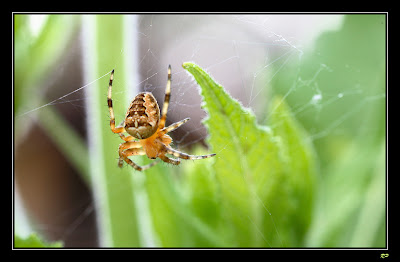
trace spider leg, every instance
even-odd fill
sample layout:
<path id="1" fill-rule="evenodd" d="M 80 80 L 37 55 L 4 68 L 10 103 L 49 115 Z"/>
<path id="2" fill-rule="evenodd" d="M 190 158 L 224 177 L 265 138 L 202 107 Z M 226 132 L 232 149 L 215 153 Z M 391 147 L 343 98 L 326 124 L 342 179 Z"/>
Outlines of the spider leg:
<path id="1" fill-rule="evenodd" d="M 138 142 L 140 141 L 128 141 L 130 142 L 126 142 L 119 145 L 119 152 L 120 152 L 127 149 L 134 148 L 140 148 L 142 147 L 140 143 Z"/>
<path id="2" fill-rule="evenodd" d="M 130 135 L 125 135 L 121 133 L 124 132 L 125 132 L 123 125 L 124 125 L 124 121 L 122 121 L 118 126 L 113 129 L 116 130 L 121 130 L 121 129 L 124 131 L 120 132 L 120 133 L 112 131 L 115 133 L 119 133 L 118 134 L 122 140 L 123 139 L 125 141 L 130 141 L 134 139 L 134 137 Z"/>
<path id="3" fill-rule="evenodd" d="M 141 148 L 128 148 L 130 149 L 123 150 L 120 155 L 118 163 L 119 168 L 120 167 L 122 167 L 124 161 L 131 165 L 126 159 L 130 160 L 133 164 L 137 166 L 137 165 L 128 158 L 126 157 L 133 155 L 144 155 L 145 153 L 143 149 Z"/>
<path id="4" fill-rule="evenodd" d="M 135 169 L 139 171 L 142 171 L 151 167 L 158 163 L 158 161 L 155 161 L 149 164 L 144 166 L 140 166 L 135 163 L 130 159 L 127 157 L 134 155 L 145 155 L 146 153 L 144 149 L 143 149 L 138 141 L 129 141 L 131 142 L 127 142 L 120 144 L 119 149 L 119 156 L 118 167 L 122 167 L 124 161 Z"/>
<path id="5" fill-rule="evenodd" d="M 185 123 L 189 120 L 190 120 L 190 118 L 186 118 L 178 122 L 174 123 L 167 127 L 166 127 L 159 131 L 159 136 L 161 136 L 172 131 L 176 129 Z"/>
<path id="6" fill-rule="evenodd" d="M 111 96 L 112 90 L 112 86 L 114 75 L 114 69 L 113 69 L 110 76 L 108 91 L 107 100 L 107 104 L 109 109 L 110 117 L 110 126 L 113 133 L 121 133 L 125 131 L 124 127 L 121 126 L 115 127 L 115 118 L 114 113 L 112 100 Z"/>
<path id="7" fill-rule="evenodd" d="M 215 154 L 203 155 L 190 155 L 176 150 L 170 147 L 163 145 L 162 146 L 163 148 L 166 152 L 167 153 L 172 155 L 176 157 L 188 160 L 188 159 L 195 160 L 203 159 L 211 157 L 217 155 L 214 153 Z"/>
<path id="8" fill-rule="evenodd" d="M 118 133 L 121 139 L 123 139 L 125 141 L 130 141 L 134 139 L 134 137 L 130 135 L 125 136 L 124 134 L 120 133 Z"/>
<path id="9" fill-rule="evenodd" d="M 122 167 L 124 161 L 128 164 L 130 165 L 137 170 L 140 171 L 143 169 L 128 158 L 128 156 L 133 155 L 138 155 L 143 153 L 145 152 L 140 151 L 141 147 L 140 143 L 136 141 L 129 141 L 131 142 L 126 142 L 119 145 L 119 151 L 118 149 L 119 155 L 118 167 Z"/>
<path id="10" fill-rule="evenodd" d="M 173 164 L 174 165 L 178 165 L 180 164 L 180 160 L 178 159 L 173 159 L 168 157 L 164 155 L 159 155 L 158 157 L 163 161 L 167 163 Z"/>
<path id="11" fill-rule="evenodd" d="M 157 164 L 159 161 L 156 160 L 149 164 L 142 166 L 140 166 L 135 163 L 130 159 L 129 160 L 128 156 L 124 154 L 126 153 L 124 152 L 129 151 L 128 154 L 132 153 L 133 155 L 140 155 L 142 154 L 137 154 L 133 153 L 136 150 L 132 150 L 132 151 L 129 149 L 125 151 L 120 155 L 120 159 L 117 166 L 122 167 L 123 162 L 124 161 L 131 166 L 136 170 L 141 171 L 145 170 Z M 123 161 L 121 160 L 122 157 Z"/>
<path id="12" fill-rule="evenodd" d="M 145 155 L 145 152 L 143 148 L 131 148 L 122 152 L 122 157 L 120 154 L 120 158 L 118 164 L 119 167 L 122 167 L 123 161 L 124 161 L 128 164 L 134 168 L 139 171 L 142 171 L 147 169 L 155 165 L 160 161 L 157 160 L 152 162 L 152 163 L 142 166 L 140 166 L 135 163 L 130 159 L 129 160 L 128 156 L 135 155 Z"/>
<path id="13" fill-rule="evenodd" d="M 165 92 L 165 96 L 163 105 L 161 113 L 162 113 L 159 124 L 159 128 L 161 129 L 164 128 L 166 120 L 169 103 L 170 99 L 171 87 L 171 67 L 169 64 L 168 71 L 168 78 Z"/>

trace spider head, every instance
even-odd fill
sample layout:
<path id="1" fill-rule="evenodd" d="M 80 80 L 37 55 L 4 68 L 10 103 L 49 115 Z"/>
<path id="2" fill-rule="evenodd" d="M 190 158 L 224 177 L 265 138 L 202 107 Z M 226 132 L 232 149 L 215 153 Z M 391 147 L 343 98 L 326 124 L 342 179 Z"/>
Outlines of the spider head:
<path id="1" fill-rule="evenodd" d="M 127 133 L 138 139 L 145 139 L 153 135 L 157 130 L 160 118 L 160 110 L 158 104 L 156 100 L 152 94 L 148 92 L 142 92 L 137 95 L 132 102 L 127 112 L 125 119 L 125 125 L 124 127 Z"/>

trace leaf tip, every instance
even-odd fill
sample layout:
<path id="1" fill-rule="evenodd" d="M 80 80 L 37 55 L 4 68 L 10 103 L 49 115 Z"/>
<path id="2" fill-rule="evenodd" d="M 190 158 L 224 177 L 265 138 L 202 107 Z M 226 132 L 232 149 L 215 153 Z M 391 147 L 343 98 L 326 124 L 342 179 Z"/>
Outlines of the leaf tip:
<path id="1" fill-rule="evenodd" d="M 193 67 L 196 65 L 194 63 L 190 62 L 184 62 L 182 65 L 183 68 L 186 69 L 191 68 L 189 67 Z"/>

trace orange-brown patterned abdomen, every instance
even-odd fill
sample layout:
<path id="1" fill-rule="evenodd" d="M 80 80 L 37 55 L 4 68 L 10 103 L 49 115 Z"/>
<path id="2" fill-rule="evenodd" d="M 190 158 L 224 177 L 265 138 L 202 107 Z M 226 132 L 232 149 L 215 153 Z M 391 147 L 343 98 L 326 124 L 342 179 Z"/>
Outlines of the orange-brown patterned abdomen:
<path id="1" fill-rule="evenodd" d="M 160 110 L 158 104 L 156 100 L 152 94 L 148 92 L 144 92 L 138 94 L 134 99 L 131 104 L 127 112 L 125 120 L 125 128 L 126 132 L 136 138 L 141 139 L 145 139 L 149 137 L 155 133 L 158 127 L 160 116 Z"/>

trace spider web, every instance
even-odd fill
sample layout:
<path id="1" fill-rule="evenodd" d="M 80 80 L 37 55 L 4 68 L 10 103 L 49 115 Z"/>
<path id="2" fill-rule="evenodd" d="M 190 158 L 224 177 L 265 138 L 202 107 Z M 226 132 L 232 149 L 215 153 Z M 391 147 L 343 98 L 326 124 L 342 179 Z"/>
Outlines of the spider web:
<path id="1" fill-rule="evenodd" d="M 269 97 L 278 92 L 291 106 L 295 117 L 304 120 L 312 141 L 317 141 L 332 134 L 339 134 L 345 131 L 342 124 L 359 112 L 362 106 L 386 98 L 384 93 L 366 95 L 360 86 L 355 85 L 352 89 L 338 90 L 327 90 L 317 82 L 319 76 L 333 71 L 328 62 L 317 64 L 307 79 L 301 79 L 295 75 L 286 88 L 276 91 L 272 88 L 285 72 L 297 72 L 302 70 L 301 63 L 305 52 L 313 49 L 313 45 L 320 33 L 341 28 L 343 16 L 304 15 L 140 15 L 138 19 L 138 28 L 133 30 L 137 35 L 139 49 L 137 61 L 141 78 L 134 86 L 142 90 L 152 92 L 159 101 L 163 101 L 167 65 L 172 64 L 172 94 L 168 114 L 167 125 L 190 116 L 191 120 L 173 133 L 174 146 L 184 151 L 204 140 L 207 135 L 206 130 L 200 121 L 207 115 L 200 109 L 201 99 L 196 86 L 192 79 L 181 67 L 182 62 L 193 61 L 205 69 L 236 99 L 255 113 L 260 124 L 264 123 L 273 112 L 267 112 Z M 84 102 L 86 98 L 83 90 L 95 81 L 108 82 L 109 72 L 105 72 L 96 78 L 66 90 L 57 90 L 48 94 L 51 102 L 28 109 L 16 117 L 21 118 L 30 117 L 38 111 L 55 106 L 61 110 L 72 111 L 83 119 L 85 115 Z M 76 208 L 65 211 L 60 217 L 64 217 L 69 213 L 74 213 L 75 219 L 64 228 L 55 228 L 45 224 L 35 225 L 45 231 L 60 231 L 62 240 L 68 239 L 94 210 L 93 203 L 79 203 Z M 360 97 L 360 102 L 322 127 L 318 124 L 323 120 L 326 109 L 346 99 L 346 97 Z M 117 50 L 115 54 L 116 59 L 122 59 L 127 50 Z M 274 215 L 264 205 L 265 211 L 273 219 Z M 64 73 L 61 67 L 55 70 L 60 76 Z M 124 112 L 116 115 L 116 119 L 123 119 Z M 263 240 L 268 244 L 268 236 L 262 235 Z M 349 70 L 357 71 L 344 61 Z M 304 94 L 300 100 L 295 100 L 300 93 Z M 82 210 L 76 216 L 76 209 Z M 77 50 L 75 54 L 79 58 L 80 54 Z"/>

